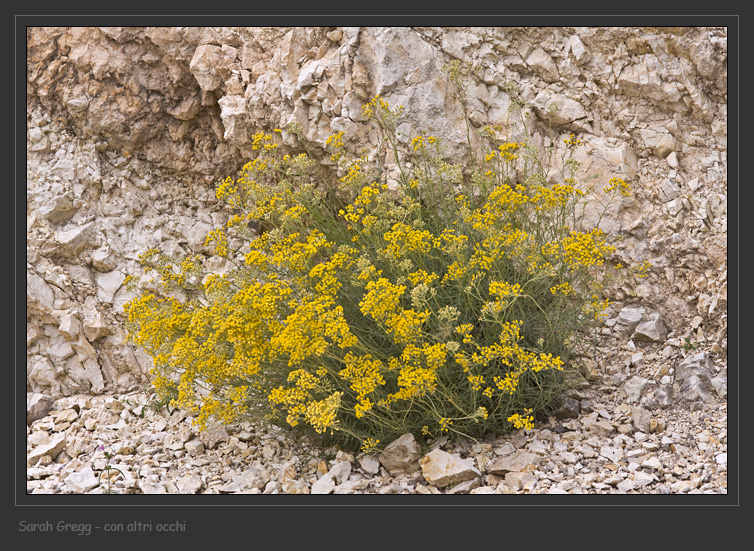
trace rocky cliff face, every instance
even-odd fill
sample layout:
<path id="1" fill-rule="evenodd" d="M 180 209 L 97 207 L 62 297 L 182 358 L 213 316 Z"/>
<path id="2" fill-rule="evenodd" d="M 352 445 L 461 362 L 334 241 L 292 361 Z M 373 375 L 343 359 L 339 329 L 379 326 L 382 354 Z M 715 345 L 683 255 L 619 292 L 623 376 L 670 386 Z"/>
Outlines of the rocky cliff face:
<path id="1" fill-rule="evenodd" d="M 343 130 L 353 152 L 378 142 L 362 114 L 361 105 L 376 94 L 407 109 L 399 130 L 411 137 L 424 129 L 444 138 L 453 161 L 462 162 L 466 129 L 461 108 L 441 67 L 455 59 L 472 62 L 483 68 L 469 83 L 467 94 L 471 126 L 509 123 L 510 83 L 515 83 L 531 108 L 535 143 L 562 147 L 562 137 L 575 132 L 587 145 L 580 153 L 582 179 L 596 174 L 600 183 L 616 175 L 631 181 L 635 194 L 611 209 L 605 229 L 621 237 L 620 254 L 628 265 L 649 260 L 653 270 L 640 285 L 614 289 L 615 308 L 603 331 L 606 338 L 625 328 L 625 305 L 642 306 L 647 323 L 661 319 L 668 331 L 647 338 L 662 341 L 688 337 L 725 356 L 727 341 L 727 33 L 725 28 L 286 28 L 46 27 L 27 30 L 27 390 L 58 396 L 128 389 L 146 382 L 150 358 L 125 343 L 121 325 L 122 305 L 131 298 L 122 284 L 127 274 L 138 272 L 137 254 L 154 245 L 175 254 L 209 251 L 203 246 L 205 233 L 228 217 L 214 198 L 214 183 L 234 174 L 251 154 L 252 134 L 297 123 L 314 154 L 321 153 L 328 135 Z M 300 146 L 294 135 L 282 134 L 292 152 Z"/>

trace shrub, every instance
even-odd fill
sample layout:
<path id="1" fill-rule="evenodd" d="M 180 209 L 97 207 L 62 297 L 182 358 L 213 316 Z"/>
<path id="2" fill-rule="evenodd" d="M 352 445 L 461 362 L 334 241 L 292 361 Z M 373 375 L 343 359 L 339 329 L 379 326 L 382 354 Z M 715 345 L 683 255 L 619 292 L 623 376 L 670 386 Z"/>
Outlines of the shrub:
<path id="1" fill-rule="evenodd" d="M 395 128 L 403 108 L 393 109 L 379 96 L 364 106 L 365 113 L 376 123 L 398 172 L 389 180 L 381 157 L 349 157 L 340 132 L 326 141 L 341 176 L 336 182 L 308 155 L 280 155 L 275 130 L 253 136 L 258 156 L 217 186 L 216 195 L 236 211 L 225 226 L 210 232 L 206 241 L 229 266 L 222 274 L 210 273 L 201 254 L 178 261 L 152 248 L 140 259 L 158 278 L 140 286 L 132 278 L 129 284 L 139 294 L 126 307 L 128 336 L 152 356 L 155 393 L 176 406 L 190 411 L 200 422 L 258 419 L 346 446 L 373 452 L 403 433 L 436 437 L 444 434 L 471 437 L 532 427 L 535 414 L 549 411 L 577 374 L 569 360 L 574 344 L 593 328 L 608 300 L 601 298 L 614 248 L 599 228 L 584 228 L 578 207 L 588 196 L 573 179 L 577 164 L 570 155 L 581 143 L 572 135 L 567 138 L 560 180 L 549 185 L 542 153 L 525 141 L 506 142 L 499 128 L 485 127 L 481 134 L 487 147 L 468 168 L 446 162 L 441 139 L 424 133 L 402 143 Z M 614 178 L 605 189 L 609 194 L 627 194 L 626 183 Z"/>

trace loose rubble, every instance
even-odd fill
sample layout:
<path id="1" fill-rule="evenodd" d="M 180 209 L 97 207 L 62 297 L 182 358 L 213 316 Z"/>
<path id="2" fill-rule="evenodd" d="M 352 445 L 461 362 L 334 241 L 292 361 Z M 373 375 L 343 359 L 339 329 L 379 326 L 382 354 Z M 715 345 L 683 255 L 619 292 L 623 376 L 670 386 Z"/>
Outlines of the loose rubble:
<path id="1" fill-rule="evenodd" d="M 27 400 L 30 423 L 27 429 L 27 492 L 31 494 L 104 494 L 110 473 L 110 493 L 123 494 L 671 494 L 727 494 L 727 407 L 723 363 L 704 351 L 688 354 L 679 351 L 668 361 L 642 362 L 638 367 L 629 362 L 610 366 L 590 384 L 571 392 L 565 406 L 531 429 L 480 441 L 453 441 L 421 442 L 408 433 L 388 444 L 379 455 L 354 454 L 333 448 L 323 450 L 288 438 L 279 431 L 248 423 L 229 426 L 215 425 L 202 432 L 194 428 L 190 417 L 177 410 L 151 408 L 144 392 L 98 396 L 78 395 L 52 401 L 31 393 Z M 40 411 L 38 404 L 49 404 L 50 410 Z"/>

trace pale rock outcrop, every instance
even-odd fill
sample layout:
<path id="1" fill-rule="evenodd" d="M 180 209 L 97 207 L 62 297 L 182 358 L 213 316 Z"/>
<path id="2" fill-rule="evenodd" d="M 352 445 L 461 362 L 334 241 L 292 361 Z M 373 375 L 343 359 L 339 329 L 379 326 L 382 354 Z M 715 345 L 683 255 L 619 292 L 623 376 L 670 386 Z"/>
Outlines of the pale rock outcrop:
<path id="1" fill-rule="evenodd" d="M 27 390 L 56 396 L 137 387 L 147 382 L 151 360 L 124 340 L 122 307 L 131 296 L 122 285 L 125 275 L 141 276 L 137 255 L 153 246 L 174 254 L 209 253 L 204 234 L 229 216 L 214 196 L 214 184 L 235 173 L 253 154 L 251 138 L 255 132 L 282 128 L 282 147 L 299 152 L 302 146 L 286 126 L 297 123 L 311 152 L 334 170 L 324 143 L 333 132 L 345 131 L 348 151 L 374 150 L 379 138 L 364 116 L 361 106 L 376 94 L 406 111 L 397 124 L 405 142 L 423 130 L 444 140 L 448 162 L 466 163 L 466 124 L 453 87 L 442 68 L 455 59 L 476 65 L 465 92 L 473 142 L 481 126 L 519 122 L 510 107 L 520 102 L 534 145 L 553 150 L 549 181 L 557 182 L 565 140 L 572 132 L 585 143 L 576 153 L 578 181 L 591 183 L 598 200 L 611 177 L 625 178 L 633 193 L 604 211 L 594 202 L 584 212 L 587 225 L 598 221 L 610 236 L 621 237 L 618 254 L 624 264 L 652 263 L 647 280 L 609 290 L 617 310 L 636 300 L 659 320 L 643 345 L 699 333 L 725 357 L 727 347 L 727 33 L 725 27 L 664 28 L 656 27 L 78 27 L 28 27 L 27 33 Z M 606 334 L 623 339 L 631 336 L 606 326 Z M 167 491 L 163 485 L 144 481 L 150 491 Z M 385 165 L 390 179 L 395 170 L 389 157 Z M 508 125 L 510 140 L 522 138 Z"/>

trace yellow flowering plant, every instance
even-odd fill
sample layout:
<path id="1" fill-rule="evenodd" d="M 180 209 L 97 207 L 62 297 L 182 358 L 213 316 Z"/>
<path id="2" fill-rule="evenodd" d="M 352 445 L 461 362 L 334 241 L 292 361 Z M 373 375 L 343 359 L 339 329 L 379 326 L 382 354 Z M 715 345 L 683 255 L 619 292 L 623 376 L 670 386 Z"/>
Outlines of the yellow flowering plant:
<path id="1" fill-rule="evenodd" d="M 237 177 L 219 182 L 215 194 L 236 211 L 225 226 L 210 231 L 206 244 L 227 263 L 224 273 L 211 273 L 201 254 L 174 261 L 156 249 L 145 252 L 141 259 L 162 284 L 141 286 L 134 276 L 128 283 L 138 296 L 125 306 L 129 338 L 153 357 L 154 392 L 195 416 L 199 424 L 254 419 L 372 453 L 405 432 L 430 439 L 444 434 L 474 438 L 533 426 L 536 415 L 548 412 L 574 379 L 570 343 L 593 328 L 606 304 L 602 291 L 613 248 L 599 228 L 582 228 L 574 206 L 586 198 L 570 171 L 556 184 L 548 185 L 526 141 L 508 142 L 496 129 L 484 128 L 491 152 L 480 154 L 469 171 L 446 161 L 440 138 L 423 133 L 408 142 L 398 141 L 396 127 L 403 113 L 378 96 L 366 105 L 363 112 L 377 124 L 396 165 L 397 180 L 388 180 L 383 166 L 366 155 L 350 156 L 339 132 L 327 141 L 339 181 L 327 181 L 310 155 L 281 154 L 276 132 L 254 134 L 255 158 L 244 166 Z M 625 181 L 613 179 L 605 189 L 628 194 Z M 567 156 L 581 143 L 572 135 L 566 139 Z M 530 178 L 512 180 L 525 161 Z"/>

